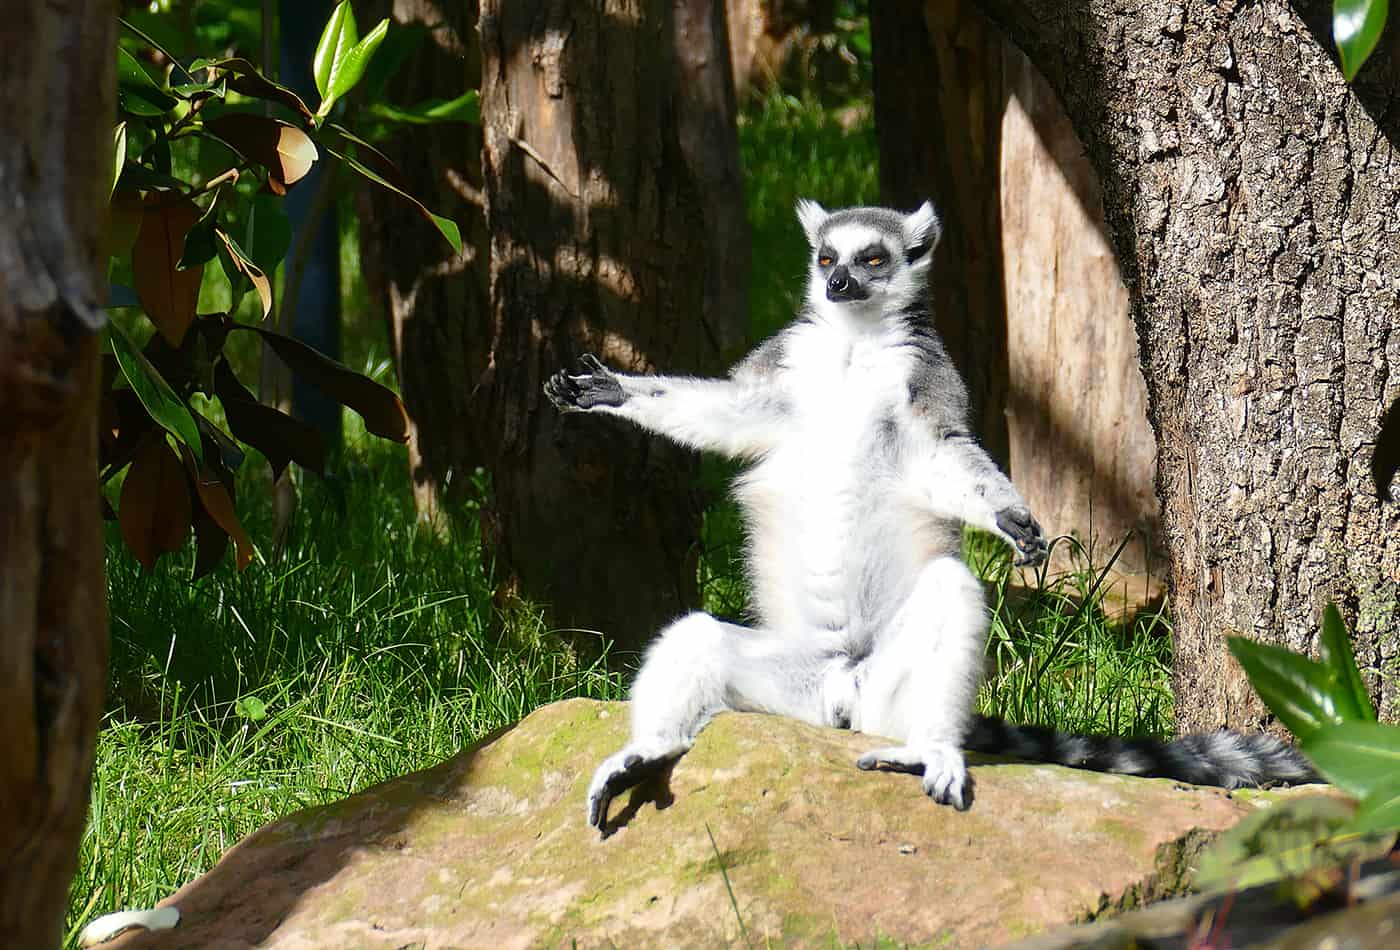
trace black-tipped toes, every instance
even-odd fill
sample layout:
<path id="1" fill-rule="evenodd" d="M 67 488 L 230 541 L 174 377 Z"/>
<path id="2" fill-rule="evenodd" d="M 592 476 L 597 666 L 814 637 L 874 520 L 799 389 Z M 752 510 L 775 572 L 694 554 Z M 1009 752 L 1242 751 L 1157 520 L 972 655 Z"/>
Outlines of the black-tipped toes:
<path id="1" fill-rule="evenodd" d="M 628 399 L 617 376 L 592 354 L 585 354 L 579 359 L 585 373 L 581 375 L 572 375 L 562 370 L 556 373 L 546 381 L 543 388 L 546 396 L 559 410 L 564 412 L 585 411 L 601 406 L 614 407 L 622 405 Z"/>
<path id="2" fill-rule="evenodd" d="M 1014 506 L 997 513 L 996 522 L 999 529 L 1011 539 L 1016 551 L 1015 566 L 1035 566 L 1043 562 L 1048 554 L 1048 545 L 1042 531 L 1041 527 L 1028 509 L 1023 506 Z"/>
<path id="3" fill-rule="evenodd" d="M 648 759 L 634 752 L 624 758 L 621 767 L 615 770 L 591 791 L 588 806 L 588 825 L 605 832 L 609 806 L 613 799 L 622 793 L 661 772 L 674 762 L 673 758 Z"/>

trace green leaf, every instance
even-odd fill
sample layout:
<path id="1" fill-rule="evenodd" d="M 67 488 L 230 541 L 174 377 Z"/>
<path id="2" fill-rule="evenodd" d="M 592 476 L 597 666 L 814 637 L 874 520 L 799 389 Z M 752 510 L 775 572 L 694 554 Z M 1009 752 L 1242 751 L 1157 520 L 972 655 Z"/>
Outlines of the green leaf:
<path id="1" fill-rule="evenodd" d="M 153 36 L 134 25 L 131 21 L 122 17 L 118 17 L 117 22 L 120 26 L 137 36 L 149 46 L 162 54 L 166 61 L 171 63 L 174 69 L 178 69 L 189 81 L 193 81 L 193 77 L 180 63 L 179 59 L 170 53 L 168 49 L 156 40 Z"/>
<path id="2" fill-rule="evenodd" d="M 379 436 L 401 442 L 408 440 L 408 418 L 402 403 L 391 390 L 331 359 L 300 340 L 256 326 L 237 324 L 228 329 L 256 332 L 289 367 L 296 376 L 361 415 L 368 431 Z"/>
<path id="3" fill-rule="evenodd" d="M 1400 829 L 1400 776 L 1391 781 L 1380 784 L 1361 800 L 1357 813 L 1348 830 L 1358 833 L 1381 832 L 1394 832 Z"/>
<path id="4" fill-rule="evenodd" d="M 363 76 L 366 68 L 387 33 L 389 20 L 384 19 L 368 34 L 348 52 L 332 71 L 330 101 L 342 98 L 351 91 Z"/>
<path id="5" fill-rule="evenodd" d="M 1322 665 L 1289 650 L 1232 636 L 1228 641 L 1229 649 L 1244 669 L 1252 685 L 1269 708 L 1298 738 L 1303 740 L 1323 726 L 1342 722 L 1344 717 L 1338 711 L 1335 693 L 1341 691 L 1330 671 Z"/>
<path id="6" fill-rule="evenodd" d="M 176 105 L 176 100 L 162 91 L 132 54 L 119 46 L 117 53 L 119 106 L 121 110 L 132 115 L 149 118 L 162 116 Z"/>
<path id="7" fill-rule="evenodd" d="M 332 79 L 341 62 L 358 41 L 358 29 L 349 0 L 341 0 L 332 13 L 324 28 L 313 57 L 313 74 L 317 89 L 323 100 L 317 114 L 323 116 L 328 112 L 334 100 Z"/>
<path id="8" fill-rule="evenodd" d="M 207 216 L 202 219 L 186 234 L 181 257 L 177 264 L 177 270 L 183 270 L 205 264 L 217 254 L 217 246 L 212 218 Z"/>
<path id="9" fill-rule="evenodd" d="M 1400 774 L 1400 727 L 1370 722 L 1347 722 L 1325 727 L 1304 738 L 1302 745 L 1303 751 L 1326 778 L 1353 795 L 1364 798 L 1383 786 L 1393 783 Z"/>
<path id="10" fill-rule="evenodd" d="M 197 425 L 187 406 L 145 356 L 116 323 L 109 322 L 111 347 L 123 374 L 150 416 L 181 443 L 189 447 L 199 460 L 203 462 L 203 453 Z"/>
<path id="11" fill-rule="evenodd" d="M 458 226 L 454 221 L 430 212 L 422 203 L 402 189 L 394 185 L 355 159 L 328 148 L 325 150 L 340 159 L 365 178 L 391 191 L 412 203 L 438 230 L 452 247 L 455 253 L 461 253 L 462 243 Z"/>
<path id="12" fill-rule="evenodd" d="M 1193 884 L 1204 889 L 1243 888 L 1304 873 L 1310 868 L 1336 864 L 1339 848 L 1349 852 L 1354 846 L 1332 844 L 1331 839 L 1343 832 L 1355 811 L 1348 801 L 1326 796 L 1309 796 L 1281 801 L 1268 808 L 1253 812 L 1217 838 L 1203 854 Z"/>
<path id="13" fill-rule="evenodd" d="M 1329 668 L 1339 686 L 1338 698 L 1346 697 L 1348 708 L 1343 710 L 1345 718 L 1376 721 L 1376 713 L 1355 661 L 1348 632 L 1339 611 L 1334 604 L 1330 603 L 1324 608 L 1321 627 L 1320 654 L 1322 663 Z"/>
<path id="14" fill-rule="evenodd" d="M 1388 0 L 1335 0 L 1333 12 L 1334 39 L 1337 45 L 1345 78 L 1350 83 L 1376 47 L 1386 22 L 1388 11 Z"/>
<path id="15" fill-rule="evenodd" d="M 235 703 L 235 712 L 239 717 L 256 722 L 265 719 L 267 715 L 267 707 L 263 700 L 255 696 L 251 695 L 239 698 Z"/>
<path id="16" fill-rule="evenodd" d="M 387 103 L 375 103 L 368 108 L 369 113 L 375 117 L 398 123 L 421 125 L 448 123 L 480 124 L 479 95 L 478 90 L 469 90 L 462 95 L 450 100 L 430 99 L 406 108 L 400 108 Z"/>
<path id="17" fill-rule="evenodd" d="M 109 189 L 109 201 L 115 190 L 116 185 L 121 175 L 126 156 L 126 121 L 116 124 L 113 136 L 113 173 Z"/>

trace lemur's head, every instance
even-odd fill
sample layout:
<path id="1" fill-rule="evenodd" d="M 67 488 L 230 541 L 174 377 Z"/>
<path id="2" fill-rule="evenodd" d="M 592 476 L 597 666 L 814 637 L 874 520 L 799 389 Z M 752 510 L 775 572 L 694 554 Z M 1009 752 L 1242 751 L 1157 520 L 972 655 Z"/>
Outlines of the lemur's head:
<path id="1" fill-rule="evenodd" d="M 903 308 L 916 301 L 924 291 L 933 250 L 941 234 L 940 222 L 929 201 L 910 214 L 878 207 L 856 207 L 829 212 L 816 202 L 804 199 L 798 202 L 796 210 L 812 250 L 808 301 L 819 309 L 853 310 L 874 317 Z"/>

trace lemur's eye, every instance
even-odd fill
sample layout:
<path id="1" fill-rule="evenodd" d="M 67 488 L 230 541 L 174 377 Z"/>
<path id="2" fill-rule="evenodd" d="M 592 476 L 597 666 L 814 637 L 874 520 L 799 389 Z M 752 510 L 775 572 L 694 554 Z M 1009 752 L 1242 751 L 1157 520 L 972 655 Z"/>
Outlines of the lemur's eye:
<path id="1" fill-rule="evenodd" d="M 818 259 L 819 265 L 823 267 L 830 266 L 833 262 L 833 258 L 828 255 L 821 255 Z"/>
<path id="2" fill-rule="evenodd" d="M 870 267 L 880 267 L 885 261 L 885 257 L 878 255 L 868 257 L 865 261 L 866 265 Z"/>

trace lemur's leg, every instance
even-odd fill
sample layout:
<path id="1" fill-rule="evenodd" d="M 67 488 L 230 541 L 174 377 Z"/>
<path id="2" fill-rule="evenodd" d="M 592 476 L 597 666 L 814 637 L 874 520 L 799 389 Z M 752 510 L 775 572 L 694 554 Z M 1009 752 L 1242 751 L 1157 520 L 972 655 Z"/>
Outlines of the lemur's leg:
<path id="1" fill-rule="evenodd" d="M 613 372 L 591 355 L 582 356 L 583 373 L 576 375 L 561 370 L 546 382 L 544 392 L 557 408 L 566 412 L 589 411 L 615 415 L 686 446 L 740 458 L 755 458 L 772 447 L 784 431 L 788 416 L 786 400 L 775 387 L 727 379 L 707 379 L 673 376 L 639 376 Z"/>
<path id="2" fill-rule="evenodd" d="M 938 557 L 923 568 L 912 593 L 877 640 L 859 675 L 861 731 L 897 739 L 903 745 L 873 750 L 856 762 L 861 769 L 883 768 L 922 774 L 924 791 L 940 803 L 964 809 L 972 803 L 972 789 L 961 747 L 971 723 L 982 669 L 989 618 L 981 585 L 959 558 Z"/>
<path id="3" fill-rule="evenodd" d="M 936 513 L 953 520 L 959 520 L 999 535 L 1015 548 L 1017 565 L 1033 565 L 1044 561 L 1048 548 L 1042 530 L 1017 489 L 980 446 L 968 436 L 940 439 L 929 447 L 914 474 L 925 501 Z"/>
<path id="4" fill-rule="evenodd" d="M 603 828 L 611 799 L 676 760 L 690 749 L 700 731 L 719 711 L 730 710 L 775 713 L 814 723 L 827 722 L 831 714 L 823 694 L 828 671 L 838 663 L 813 643 L 718 621 L 708 614 L 696 612 L 668 626 L 650 648 L 630 692 L 632 729 L 628 744 L 597 767 L 588 791 L 588 823 Z M 840 687 L 840 678 L 831 677 L 835 686 Z"/>

